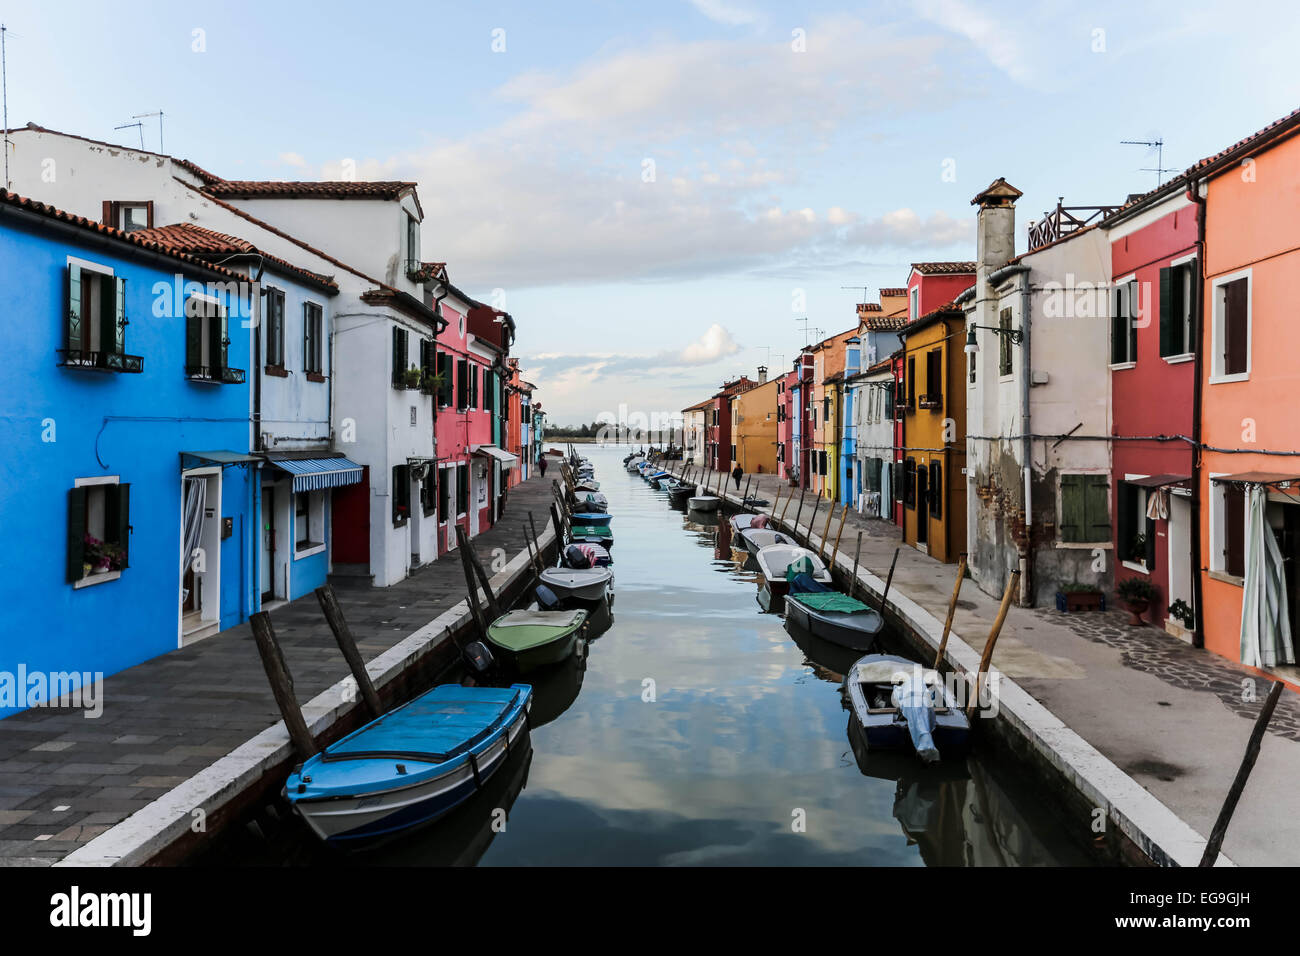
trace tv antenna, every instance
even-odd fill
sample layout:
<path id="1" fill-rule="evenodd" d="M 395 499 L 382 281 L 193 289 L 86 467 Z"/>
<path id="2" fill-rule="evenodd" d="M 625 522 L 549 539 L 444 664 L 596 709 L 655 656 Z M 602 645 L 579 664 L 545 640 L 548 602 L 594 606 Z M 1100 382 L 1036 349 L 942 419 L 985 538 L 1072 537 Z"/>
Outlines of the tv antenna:
<path id="1" fill-rule="evenodd" d="M 144 150 L 143 129 L 143 123 L 139 122 L 129 124 L 125 124 L 114 127 L 115 130 L 120 130 L 128 128 L 137 128 L 139 133 L 140 141 L 140 148 Z"/>
<path id="2" fill-rule="evenodd" d="M 825 333 L 819 328 L 809 326 L 809 319 L 806 315 L 804 317 L 796 318 L 795 322 L 804 324 L 805 340 L 805 348 L 810 344 L 808 336 L 810 332 L 815 332 L 819 337 Z"/>
<path id="3" fill-rule="evenodd" d="M 867 293 L 871 287 L 841 286 L 841 290 L 861 290 L 863 294 L 863 304 L 867 304 Z"/>
<path id="4" fill-rule="evenodd" d="M 1156 138 L 1146 141 L 1120 141 L 1124 145 L 1142 145 L 1150 149 L 1154 148 L 1157 152 L 1157 166 L 1153 168 L 1149 167 L 1140 168 L 1140 171 L 1152 171 L 1157 173 L 1157 189 L 1162 184 L 1164 172 L 1172 172 L 1176 170 L 1163 167 L 1162 155 L 1163 151 L 1163 138 L 1158 136 Z"/>
<path id="5" fill-rule="evenodd" d="M 157 111 L 143 114 L 137 114 L 132 117 L 133 119 L 140 120 L 147 118 L 157 117 L 159 126 L 159 153 L 165 153 L 163 134 L 163 120 L 164 114 L 161 109 Z"/>

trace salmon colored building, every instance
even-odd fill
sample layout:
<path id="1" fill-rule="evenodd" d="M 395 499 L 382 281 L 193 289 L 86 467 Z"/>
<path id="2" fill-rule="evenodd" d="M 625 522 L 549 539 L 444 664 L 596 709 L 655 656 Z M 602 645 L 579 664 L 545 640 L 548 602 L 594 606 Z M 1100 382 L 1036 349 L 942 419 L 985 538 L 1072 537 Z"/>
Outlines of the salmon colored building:
<path id="1" fill-rule="evenodd" d="M 1201 501 L 1200 540 L 1203 560 L 1201 608 L 1205 648 L 1245 664 L 1270 669 L 1291 665 L 1296 659 L 1300 525 L 1300 423 L 1295 397 L 1300 394 L 1300 328 L 1296 318 L 1300 292 L 1300 115 L 1299 111 L 1188 170 L 1205 210 L 1200 379 L 1202 456 L 1195 477 Z"/>

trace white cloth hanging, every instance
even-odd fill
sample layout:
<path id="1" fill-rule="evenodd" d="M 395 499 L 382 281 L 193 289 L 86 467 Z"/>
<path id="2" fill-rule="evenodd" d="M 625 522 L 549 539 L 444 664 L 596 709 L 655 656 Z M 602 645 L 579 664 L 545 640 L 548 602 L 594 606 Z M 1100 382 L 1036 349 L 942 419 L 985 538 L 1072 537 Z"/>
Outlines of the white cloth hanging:
<path id="1" fill-rule="evenodd" d="M 1267 493 L 1262 485 L 1251 485 L 1248 495 L 1248 507 L 1245 534 L 1245 569 L 1240 638 L 1241 662 L 1249 666 L 1270 668 L 1280 664 L 1294 664 L 1286 585 L 1281 553 L 1266 516 Z"/>
<path id="2" fill-rule="evenodd" d="M 1146 517 L 1152 520 L 1169 520 L 1169 505 L 1168 490 L 1164 488 L 1157 488 L 1152 491 L 1148 498 Z"/>

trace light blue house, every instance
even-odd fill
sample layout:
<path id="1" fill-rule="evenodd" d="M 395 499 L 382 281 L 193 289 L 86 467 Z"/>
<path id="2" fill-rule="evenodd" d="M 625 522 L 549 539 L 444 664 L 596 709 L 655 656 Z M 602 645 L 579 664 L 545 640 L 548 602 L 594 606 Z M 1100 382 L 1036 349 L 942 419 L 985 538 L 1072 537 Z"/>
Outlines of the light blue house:
<path id="1" fill-rule="evenodd" d="M 150 239 L 139 238 L 7 193 L 0 193 L 0 310 L 12 331 L 0 390 L 0 523 L 10 570 L 0 587 L 0 716 L 39 702 L 49 689 L 109 674 L 180 646 L 188 624 L 217 629 L 236 625 L 258 607 L 256 510 L 258 461 L 249 453 L 251 292 L 245 277 Z"/>

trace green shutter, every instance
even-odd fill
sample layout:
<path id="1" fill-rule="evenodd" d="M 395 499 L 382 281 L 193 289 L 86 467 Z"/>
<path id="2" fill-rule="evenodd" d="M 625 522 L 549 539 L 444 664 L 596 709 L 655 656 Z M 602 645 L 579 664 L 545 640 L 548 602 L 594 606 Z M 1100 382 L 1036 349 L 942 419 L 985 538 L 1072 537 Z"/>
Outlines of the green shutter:
<path id="1" fill-rule="evenodd" d="M 122 569 L 128 566 L 127 557 L 129 550 L 130 527 L 129 512 L 129 482 L 108 488 L 106 511 L 106 535 L 115 535 L 114 543 L 123 551 Z"/>
<path id="2" fill-rule="evenodd" d="M 1104 475 L 1084 475 L 1084 510 L 1086 522 L 1084 526 L 1085 536 L 1079 540 L 1095 542 L 1102 542 L 1111 540 L 1111 528 L 1109 514 L 1109 484 L 1108 477 Z"/>
<path id="3" fill-rule="evenodd" d="M 120 355 L 125 353 L 125 328 L 126 324 L 125 305 L 125 279 L 117 276 L 112 283 L 112 312 L 114 333 L 113 337 L 112 350 Z"/>
<path id="4" fill-rule="evenodd" d="M 224 305 L 218 305 L 219 319 L 215 318 L 211 321 L 218 331 L 217 347 L 214 351 L 214 361 L 220 369 L 228 369 L 229 361 L 228 347 L 230 341 L 228 333 L 228 314 Z"/>
<path id="5" fill-rule="evenodd" d="M 1159 270 L 1159 288 L 1160 304 L 1159 308 L 1160 326 L 1159 330 L 1160 356 L 1166 356 L 1176 354 L 1174 346 L 1174 323 L 1177 312 L 1175 308 L 1173 285 L 1171 278 L 1172 270 L 1168 266 Z"/>
<path id="6" fill-rule="evenodd" d="M 71 352 L 77 352 L 83 349 L 83 335 L 82 280 L 81 269 L 78 265 L 70 263 L 67 268 L 68 288 L 67 314 L 65 325 L 65 347 Z M 77 572 L 80 574 L 80 565 Z"/>
<path id="7" fill-rule="evenodd" d="M 186 301 L 186 366 L 199 366 L 202 361 L 202 317 L 197 313 L 196 300 L 191 299 Z"/>
<path id="8" fill-rule="evenodd" d="M 1184 351 L 1188 353 L 1198 353 L 1200 349 L 1200 342 L 1192 340 L 1197 331 L 1196 321 L 1197 309 L 1201 293 L 1201 280 L 1199 266 L 1199 260 L 1194 258 L 1184 265 L 1189 270 L 1190 274 L 1189 288 L 1190 292 L 1186 306 L 1188 314 L 1191 318 L 1187 335 L 1188 341 L 1184 341 Z"/>
<path id="9" fill-rule="evenodd" d="M 69 490 L 67 539 L 68 545 L 66 570 L 67 580 L 71 583 L 78 581 L 83 577 L 84 551 L 84 539 L 86 524 L 87 488 L 74 488 Z"/>
<path id="10" fill-rule="evenodd" d="M 1086 524 L 1083 484 L 1083 475 L 1063 475 L 1060 480 L 1061 502 L 1061 516 L 1060 537 L 1063 542 L 1078 542 L 1083 540 L 1083 529 Z"/>

